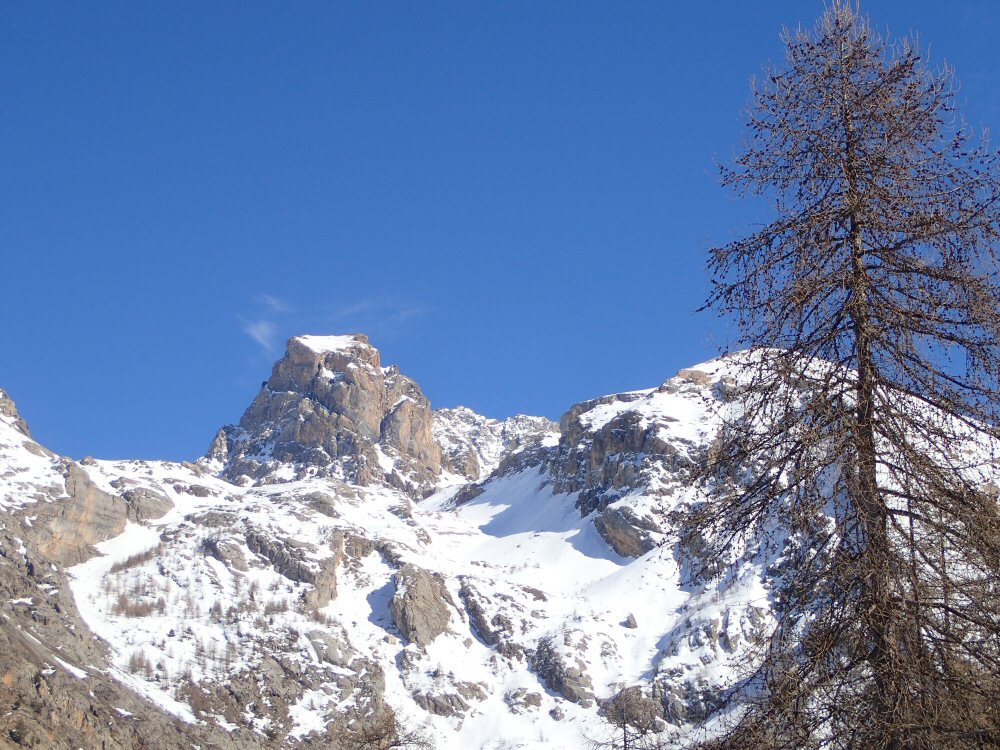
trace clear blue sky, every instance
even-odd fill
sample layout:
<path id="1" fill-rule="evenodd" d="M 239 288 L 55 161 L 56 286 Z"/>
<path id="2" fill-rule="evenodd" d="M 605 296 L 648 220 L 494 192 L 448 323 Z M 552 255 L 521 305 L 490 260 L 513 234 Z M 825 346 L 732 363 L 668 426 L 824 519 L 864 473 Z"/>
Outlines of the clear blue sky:
<path id="1" fill-rule="evenodd" d="M 191 458 L 201 455 L 218 426 L 237 421 L 290 334 L 363 332 L 423 388 L 436 407 L 464 404 L 493 417 L 520 412 L 557 416 L 576 401 L 610 392 L 655 386 L 681 367 L 709 358 L 726 340 L 726 325 L 694 312 L 706 291 L 705 251 L 767 216 L 765 208 L 740 203 L 718 186 L 713 160 L 730 156 L 739 139 L 749 77 L 781 52 L 778 31 L 822 12 L 817 2 L 707 2 L 5 3 L 0 10 L 0 378 L 43 444 L 71 456 Z M 872 1 L 862 7 L 895 34 L 917 29 L 936 60 L 949 59 L 957 69 L 970 121 L 1000 127 L 997 2 Z"/>

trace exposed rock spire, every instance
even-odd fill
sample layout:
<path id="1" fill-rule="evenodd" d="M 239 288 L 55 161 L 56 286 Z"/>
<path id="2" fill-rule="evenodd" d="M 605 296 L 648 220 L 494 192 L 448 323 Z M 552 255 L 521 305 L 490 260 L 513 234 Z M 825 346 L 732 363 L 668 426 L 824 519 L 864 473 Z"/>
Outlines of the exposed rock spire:
<path id="1" fill-rule="evenodd" d="M 3 418 L 16 429 L 27 437 L 30 437 L 30 431 L 27 424 L 20 415 L 14 402 L 9 395 L 4 389 L 0 388 L 0 418 Z"/>
<path id="2" fill-rule="evenodd" d="M 235 482 L 269 483 L 308 476 L 332 476 L 357 484 L 387 483 L 418 496 L 429 491 L 440 473 L 441 453 L 432 436 L 433 417 L 430 404 L 415 382 L 401 374 L 396 367 L 382 367 L 379 353 L 361 333 L 345 336 L 300 336 L 289 339 L 284 357 L 275 364 L 271 375 L 237 425 L 224 428 L 214 439 L 207 458 L 221 463 L 223 476 Z"/>

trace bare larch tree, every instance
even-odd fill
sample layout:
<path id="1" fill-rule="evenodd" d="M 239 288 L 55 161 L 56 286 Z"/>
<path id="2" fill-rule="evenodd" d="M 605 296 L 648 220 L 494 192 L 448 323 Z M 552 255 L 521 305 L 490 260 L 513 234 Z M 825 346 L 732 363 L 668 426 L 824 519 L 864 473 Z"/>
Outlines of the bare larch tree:
<path id="1" fill-rule="evenodd" d="M 995 252 L 1000 233 L 1000 165 L 985 136 L 973 134 L 956 112 L 954 75 L 949 67 L 931 68 L 914 39 L 889 42 L 852 3 L 833 0 L 813 28 L 785 32 L 786 60 L 754 81 L 747 115 L 748 137 L 732 163 L 722 167 L 723 182 L 741 194 L 774 199 L 774 220 L 749 236 L 710 250 L 713 291 L 706 306 L 736 319 L 742 332 L 738 345 L 753 351 L 736 357 L 740 390 L 704 474 L 712 499 L 691 511 L 688 527 L 718 555 L 762 554 L 771 544 L 775 625 L 752 671 L 734 689 L 725 730 L 702 746 L 717 748 L 864 748 L 902 750 L 1000 747 L 1000 518 L 995 481 L 1000 367 L 1000 317 Z"/>

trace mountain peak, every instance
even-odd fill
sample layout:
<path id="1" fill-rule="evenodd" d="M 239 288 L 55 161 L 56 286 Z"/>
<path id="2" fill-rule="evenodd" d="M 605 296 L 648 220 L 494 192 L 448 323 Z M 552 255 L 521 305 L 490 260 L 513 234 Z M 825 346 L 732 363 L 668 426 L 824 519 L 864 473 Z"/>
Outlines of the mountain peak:
<path id="1" fill-rule="evenodd" d="M 14 402 L 9 395 L 4 389 L 0 388 L 0 419 L 2 419 L 24 435 L 30 438 L 30 432 L 27 424 L 20 415 Z"/>
<path id="2" fill-rule="evenodd" d="M 416 383 L 392 367 L 382 369 L 379 352 L 363 334 L 332 336 L 303 335 L 289 338 L 284 356 L 274 364 L 271 375 L 237 425 L 224 428 L 214 440 L 208 458 L 223 463 L 223 475 L 232 481 L 264 484 L 314 476 L 331 477 L 359 484 L 387 484 L 419 496 L 430 490 L 440 473 L 440 450 L 433 439 L 431 405 Z"/>

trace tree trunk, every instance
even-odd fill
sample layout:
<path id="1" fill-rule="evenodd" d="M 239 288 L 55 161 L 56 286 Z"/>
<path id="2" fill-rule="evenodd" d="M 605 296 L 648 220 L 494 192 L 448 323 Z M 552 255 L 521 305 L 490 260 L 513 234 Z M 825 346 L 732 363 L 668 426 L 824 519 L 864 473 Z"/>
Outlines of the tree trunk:
<path id="1" fill-rule="evenodd" d="M 858 356 L 857 399 L 853 440 L 857 465 L 854 503 L 864 536 L 860 562 L 866 573 L 863 579 L 866 626 L 872 636 L 872 649 L 869 657 L 874 679 L 874 710 L 880 718 L 876 725 L 879 729 L 876 747 L 880 750 L 900 750 L 893 728 L 898 695 L 897 676 L 894 662 L 893 617 L 890 584 L 890 554 L 887 530 L 887 510 L 878 490 L 876 471 L 877 463 L 874 418 L 875 367 L 872 358 L 866 306 L 867 280 L 864 269 L 861 237 L 852 220 L 853 273 L 852 284 L 853 301 L 852 320 L 857 338 Z"/>
<path id="2" fill-rule="evenodd" d="M 893 618 L 890 582 L 890 553 L 887 531 L 887 510 L 879 492 L 877 477 L 877 457 L 875 433 L 875 394 L 877 370 L 872 353 L 872 334 L 868 299 L 871 285 L 865 265 L 865 251 L 861 219 L 862 207 L 859 191 L 852 104 L 849 98 L 849 71 L 845 70 L 848 53 L 846 40 L 841 38 L 841 74 L 843 78 L 844 175 L 847 188 L 846 205 L 849 218 L 848 237 L 851 265 L 849 313 L 854 331 L 858 365 L 855 421 L 852 434 L 856 465 L 855 497 L 850 499 L 856 509 L 864 537 L 860 563 L 866 572 L 863 579 L 864 624 L 871 635 L 872 645 L 869 658 L 874 680 L 874 711 L 878 718 L 874 748 L 878 750 L 902 750 L 893 729 L 898 690 L 894 659 Z"/>

